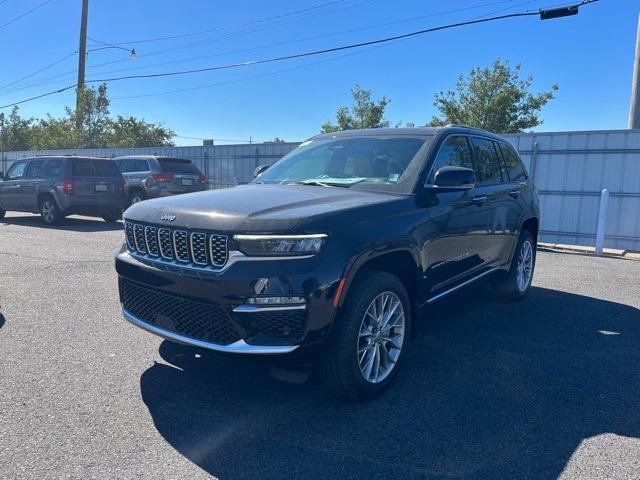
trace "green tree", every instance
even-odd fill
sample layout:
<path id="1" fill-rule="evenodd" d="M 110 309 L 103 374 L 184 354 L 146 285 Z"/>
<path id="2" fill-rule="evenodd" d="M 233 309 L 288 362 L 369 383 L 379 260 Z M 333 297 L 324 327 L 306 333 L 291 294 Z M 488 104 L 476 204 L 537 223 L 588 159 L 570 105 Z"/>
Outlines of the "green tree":
<path id="1" fill-rule="evenodd" d="M 390 122 L 384 118 L 385 108 L 390 103 L 390 99 L 383 97 L 379 100 L 372 100 L 372 90 L 363 90 L 357 83 L 351 91 L 353 96 L 354 104 L 351 108 L 347 107 L 342 107 L 338 109 L 336 116 L 336 125 L 328 121 L 322 127 L 322 132 L 327 133 L 344 130 L 367 128 L 380 128 L 389 126 Z"/>
<path id="2" fill-rule="evenodd" d="M 107 123 L 108 128 L 105 135 L 106 147 L 135 147 L 158 146 L 173 146 L 172 138 L 176 135 L 172 130 L 159 124 L 150 123 L 130 116 L 124 117 L 119 115 L 116 119 L 110 119 Z"/>
<path id="3" fill-rule="evenodd" d="M 80 129 L 76 125 L 76 110 L 69 107 L 65 107 L 65 115 L 59 118 L 49 115 L 39 120 L 21 117 L 16 106 L 3 122 L 2 137 L 5 150 L 59 149 L 74 148 L 142 147 L 151 146 L 173 146 L 172 138 L 175 134 L 172 130 L 160 124 L 150 123 L 134 117 L 118 116 L 111 118 L 109 108 L 110 102 L 108 96 L 106 83 L 96 88 L 85 88 L 79 91 L 79 105 L 82 120 Z"/>
<path id="4" fill-rule="evenodd" d="M 510 133 L 519 132 L 542 124 L 543 120 L 540 115 L 541 110 L 549 101 L 553 99 L 558 88 L 557 84 L 552 85 L 550 90 L 532 94 L 529 90 L 533 82 L 533 77 L 520 78 L 521 64 L 512 67 L 508 62 L 496 59 L 491 67 L 473 68 L 467 77 L 461 75 L 458 79 L 455 91 L 441 92 L 435 95 L 434 106 L 440 111 L 440 116 L 434 117 L 428 125 L 433 126 L 440 126 L 450 123 L 463 124 L 501 133 Z"/>
<path id="5" fill-rule="evenodd" d="M 3 150 L 10 151 L 29 150 L 32 142 L 33 136 L 34 119 L 30 118 L 24 118 L 20 116 L 18 107 L 14 106 L 9 115 L 0 114 L 2 118 L 0 122 L 2 130 L 0 133 L 2 136 Z"/>

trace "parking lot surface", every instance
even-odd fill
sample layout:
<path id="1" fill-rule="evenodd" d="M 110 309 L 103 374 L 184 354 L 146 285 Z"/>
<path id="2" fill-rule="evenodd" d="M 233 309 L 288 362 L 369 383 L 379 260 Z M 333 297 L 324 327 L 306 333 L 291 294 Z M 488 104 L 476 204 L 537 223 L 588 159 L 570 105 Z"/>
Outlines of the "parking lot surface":
<path id="1" fill-rule="evenodd" d="M 9 213 L 0 228 L 0 478 L 280 478 L 565 479 L 640 478 L 640 261 L 540 252 L 531 295 L 522 303 L 499 302 L 487 287 L 475 287 L 426 311 L 395 387 L 372 402 L 354 403 L 334 398 L 313 380 L 300 385 L 273 380 L 265 364 L 209 354 L 196 358 L 194 349 L 169 343 L 129 325 L 120 316 L 112 252 L 121 235 L 121 225 L 73 216 L 59 228 L 45 228 L 37 216 Z"/>

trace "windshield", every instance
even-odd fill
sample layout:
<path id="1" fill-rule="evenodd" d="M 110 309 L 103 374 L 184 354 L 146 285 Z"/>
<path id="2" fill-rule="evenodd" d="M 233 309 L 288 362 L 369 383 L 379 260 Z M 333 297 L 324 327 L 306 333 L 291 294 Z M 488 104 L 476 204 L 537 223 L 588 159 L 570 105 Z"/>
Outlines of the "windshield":
<path id="1" fill-rule="evenodd" d="M 280 160 L 256 179 L 255 183 L 304 184 L 375 189 L 410 193 L 422 162 L 419 153 L 429 141 L 430 137 L 391 136 L 387 137 L 375 136 L 366 137 L 323 137 L 305 142 Z"/>

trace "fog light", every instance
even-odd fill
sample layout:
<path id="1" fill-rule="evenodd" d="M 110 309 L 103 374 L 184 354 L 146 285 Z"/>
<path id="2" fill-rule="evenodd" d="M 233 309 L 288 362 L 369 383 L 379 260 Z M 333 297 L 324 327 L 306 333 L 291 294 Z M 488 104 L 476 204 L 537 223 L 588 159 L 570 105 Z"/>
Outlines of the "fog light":
<path id="1" fill-rule="evenodd" d="M 256 297 L 248 298 L 246 303 L 252 305 L 275 305 L 298 304 L 305 304 L 307 300 L 303 297 L 297 296 L 278 296 L 276 297 Z"/>

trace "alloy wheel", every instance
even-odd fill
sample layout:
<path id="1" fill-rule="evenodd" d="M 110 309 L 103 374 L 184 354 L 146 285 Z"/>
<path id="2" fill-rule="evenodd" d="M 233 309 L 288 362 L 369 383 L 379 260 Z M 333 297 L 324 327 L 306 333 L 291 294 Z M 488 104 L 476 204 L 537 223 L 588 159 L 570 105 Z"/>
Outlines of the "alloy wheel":
<path id="1" fill-rule="evenodd" d="M 357 352 L 360 371 L 364 379 L 371 383 L 379 383 L 389 376 L 395 367 L 401 352 L 403 345 L 405 330 L 405 313 L 400 297 L 391 291 L 385 291 L 376 296 L 368 307 L 361 322 L 358 339 L 358 347 Z"/>
<path id="2" fill-rule="evenodd" d="M 47 223 L 51 223 L 55 217 L 55 206 L 51 200 L 45 200 L 42 204 L 41 208 L 41 212 L 44 219 Z"/>
<path id="3" fill-rule="evenodd" d="M 518 258 L 517 271 L 517 285 L 520 292 L 524 292 L 528 288 L 533 272 L 533 248 L 531 243 L 529 240 L 525 240 L 521 246 Z"/>

